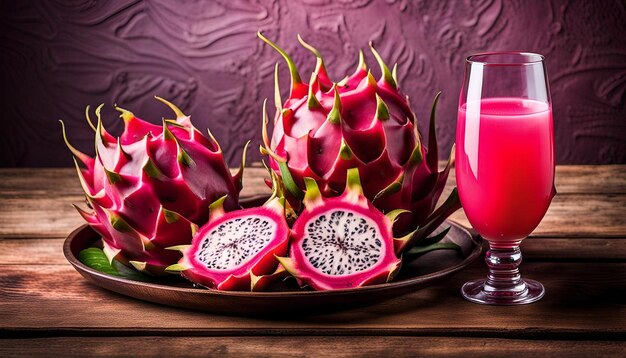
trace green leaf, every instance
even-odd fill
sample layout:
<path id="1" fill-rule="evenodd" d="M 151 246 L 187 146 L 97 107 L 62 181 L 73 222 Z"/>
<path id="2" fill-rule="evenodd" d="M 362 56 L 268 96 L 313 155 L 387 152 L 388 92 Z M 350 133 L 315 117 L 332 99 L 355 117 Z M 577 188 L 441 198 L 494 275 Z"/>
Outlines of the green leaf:
<path id="1" fill-rule="evenodd" d="M 425 246 L 437 243 L 443 239 L 448 233 L 450 231 L 451 227 L 450 226 L 448 227 L 437 234 L 426 238 L 420 243 L 421 246 Z"/>
<path id="2" fill-rule="evenodd" d="M 112 265 L 109 261 L 102 249 L 92 247 L 82 250 L 79 254 L 79 259 L 82 263 L 91 268 L 103 273 L 132 280 L 147 282 L 151 280 L 149 277 L 139 272 L 124 265 L 117 260 L 113 260 Z"/>
<path id="3" fill-rule="evenodd" d="M 89 267 L 101 272 L 111 275 L 119 276 L 119 273 L 115 268 L 111 266 L 108 259 L 102 250 L 94 247 L 90 247 L 79 252 L 79 260 L 84 264 Z"/>
<path id="4" fill-rule="evenodd" d="M 425 254 L 429 252 L 440 250 L 453 250 L 461 252 L 461 247 L 453 243 L 435 243 L 430 245 L 424 246 L 414 246 L 403 255 L 403 261 L 408 262 L 412 261 Z"/>

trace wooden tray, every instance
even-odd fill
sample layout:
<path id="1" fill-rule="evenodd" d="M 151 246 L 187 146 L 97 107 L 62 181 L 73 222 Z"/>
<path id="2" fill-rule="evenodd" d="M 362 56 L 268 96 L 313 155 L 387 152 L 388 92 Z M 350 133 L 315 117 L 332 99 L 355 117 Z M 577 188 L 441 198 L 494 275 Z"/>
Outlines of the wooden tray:
<path id="1" fill-rule="evenodd" d="M 468 230 L 454 222 L 447 221 L 439 228 L 452 227 L 442 242 L 453 242 L 461 246 L 462 252 L 447 250 L 431 252 L 404 266 L 396 279 L 390 283 L 348 289 L 329 291 L 310 291 L 298 288 L 292 279 L 277 284 L 271 292 L 235 292 L 211 290 L 193 287 L 191 283 L 175 276 L 163 279 L 155 278 L 155 283 L 139 282 L 102 273 L 86 266 L 78 260 L 79 252 L 100 240 L 98 234 L 86 225 L 79 227 L 68 236 L 64 244 L 64 253 L 66 258 L 82 276 L 95 285 L 133 298 L 165 305 L 229 315 L 271 315 L 289 313 L 302 314 L 319 311 L 329 311 L 368 305 L 379 302 L 418 290 L 450 276 L 469 265 L 481 256 L 482 244 Z"/>

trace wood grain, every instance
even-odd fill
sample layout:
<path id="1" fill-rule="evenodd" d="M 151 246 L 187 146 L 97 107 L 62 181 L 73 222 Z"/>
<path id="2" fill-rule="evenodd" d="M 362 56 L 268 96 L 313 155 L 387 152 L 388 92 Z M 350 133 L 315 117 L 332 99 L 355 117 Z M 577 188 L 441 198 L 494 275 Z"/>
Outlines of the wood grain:
<path id="1" fill-rule="evenodd" d="M 27 344 L 21 339 L 0 339 L 0 355 L 4 357 L 39 357 L 62 356 L 125 357 L 179 356 L 200 357 L 214 356 L 259 357 L 344 357 L 367 356 L 379 357 L 388 356 L 392 351 L 394 357 L 439 356 L 461 357 L 510 356 L 523 354 L 538 355 L 542 357 L 565 356 L 572 358 L 605 357 L 623 356 L 626 352 L 622 342 L 599 341 L 531 340 L 511 340 L 494 338 L 400 337 L 355 337 L 313 336 L 302 339 L 298 337 L 181 337 L 144 336 L 140 337 L 56 337 L 29 339 Z"/>
<path id="2" fill-rule="evenodd" d="M 569 261 L 588 262 L 617 261 L 622 262 L 626 261 L 626 240 L 598 238 L 553 238 L 537 237 L 523 241 L 522 245 L 523 259 L 535 261 Z M 68 265 L 67 261 L 63 255 L 62 248 L 65 238 L 35 238 L 27 240 L 20 238 L 14 239 L 0 238 L 0 266 L 5 265 Z"/>
<path id="3" fill-rule="evenodd" d="M 74 169 L 68 168 L 0 168 L 0 195 L 7 196 L 21 196 L 48 194 L 64 195 L 68 194 L 83 195 Z M 588 165 L 558 165 L 556 169 L 555 179 L 557 190 L 560 194 L 626 194 L 626 165 L 604 165 L 600 166 Z M 255 194 L 266 187 L 262 180 L 268 175 L 258 162 L 247 168 L 244 178 L 244 192 L 243 196 Z M 453 183 L 455 178 L 453 169 L 450 173 L 449 182 Z M 445 163 L 440 162 L 440 168 Z"/>
<path id="4" fill-rule="evenodd" d="M 539 278 L 548 290 L 545 298 L 536 304 L 512 308 L 475 305 L 460 297 L 459 288 L 465 280 L 486 276 L 485 266 L 480 263 L 445 282 L 365 309 L 357 309 L 333 313 L 292 315 L 288 317 L 258 318 L 232 317 L 206 314 L 150 304 L 97 288 L 89 284 L 68 265 L 3 265 L 0 271 L 0 335 L 22 334 L 27 335 L 43 331 L 55 334 L 71 335 L 83 332 L 94 334 L 136 334 L 149 335 L 172 334 L 233 335 L 336 335 L 370 334 L 383 335 L 431 334 L 442 335 L 480 335 L 486 337 L 517 338 L 549 338 L 578 337 L 613 338 L 626 335 L 626 263 L 540 263 L 531 262 L 523 264 L 522 271 L 527 278 Z"/>
<path id="5" fill-rule="evenodd" d="M 523 241 L 524 262 L 521 267 L 524 277 L 539 279 L 548 289 L 544 299 L 532 305 L 516 307 L 491 307 L 472 304 L 461 298 L 459 288 L 465 281 L 485 276 L 487 270 L 481 261 L 441 284 L 370 307 L 325 314 L 305 313 L 288 317 L 254 318 L 220 316 L 166 307 L 140 301 L 91 286 L 62 257 L 62 245 L 65 235 L 83 222 L 69 205 L 83 199 L 72 169 L 0 169 L 0 356 L 129 356 L 175 355 L 196 353 L 200 355 L 275 356 L 384 355 L 413 356 L 417 355 L 472 356 L 528 354 L 547 356 L 623 356 L 626 329 L 626 166 L 558 166 L 556 184 L 559 192 L 543 222 L 530 239 Z M 262 168 L 252 168 L 246 171 L 244 196 L 267 192 Z M 452 216 L 463 224 L 466 219 L 461 211 Z"/>
<path id="6" fill-rule="evenodd" d="M 83 203 L 83 198 L 73 170 L 67 169 L 0 169 L 0 238 L 25 238 L 64 237 L 74 228 L 82 224 L 82 220 L 70 205 L 74 203 Z M 532 236 L 605 237 L 626 237 L 626 196 L 620 188 L 626 186 L 626 166 L 621 165 L 597 166 L 603 180 L 593 181 L 591 194 L 585 191 L 593 170 L 582 166 L 579 174 L 575 169 L 565 167 L 561 176 L 565 179 L 557 182 L 557 190 L 561 191 L 560 182 L 564 190 L 555 197 L 547 214 Z M 263 168 L 253 167 L 245 171 L 243 197 L 270 192 L 263 181 L 266 174 Z M 464 225 L 470 226 L 461 210 L 450 217 Z M 443 197 L 450 192 L 454 182 L 453 176 L 449 181 Z M 557 169 L 557 179 L 561 170 L 560 165 Z"/>

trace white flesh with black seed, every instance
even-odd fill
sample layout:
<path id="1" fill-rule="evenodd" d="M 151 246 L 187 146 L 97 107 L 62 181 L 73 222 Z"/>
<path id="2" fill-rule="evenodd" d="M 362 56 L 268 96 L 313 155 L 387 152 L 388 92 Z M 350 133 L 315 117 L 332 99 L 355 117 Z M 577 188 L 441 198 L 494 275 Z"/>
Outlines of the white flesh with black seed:
<path id="1" fill-rule="evenodd" d="M 196 259 L 203 264 L 207 269 L 218 270 L 228 270 L 239 267 L 250 259 L 254 257 L 267 246 L 270 241 L 275 237 L 277 229 L 276 222 L 263 216 L 250 215 L 249 216 L 233 218 L 222 223 L 209 232 L 202 240 L 196 255 Z"/>
<path id="2" fill-rule="evenodd" d="M 325 274 L 334 276 L 351 274 L 367 270 L 379 262 L 382 253 L 385 249 L 378 226 L 375 221 L 358 213 L 346 210 L 335 210 L 333 211 L 325 212 L 313 218 L 306 223 L 304 236 L 301 245 L 304 255 L 313 267 Z"/>

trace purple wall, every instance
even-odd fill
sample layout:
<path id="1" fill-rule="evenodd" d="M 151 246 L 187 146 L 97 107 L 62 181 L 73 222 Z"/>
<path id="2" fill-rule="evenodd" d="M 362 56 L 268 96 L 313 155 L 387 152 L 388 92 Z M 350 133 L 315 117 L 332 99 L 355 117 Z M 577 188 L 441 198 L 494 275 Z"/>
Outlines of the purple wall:
<path id="1" fill-rule="evenodd" d="M 83 117 L 84 105 L 116 104 L 129 109 L 139 116 L 158 123 L 169 111 L 151 98 L 157 94 L 179 104 L 201 129 L 211 126 L 232 165 L 238 162 L 244 140 L 253 139 L 256 148 L 260 140 L 261 103 L 264 97 L 271 97 L 273 64 L 281 58 L 254 36 L 258 28 L 293 54 L 305 80 L 316 62 L 309 52 L 297 46 L 296 33 L 324 52 L 331 76 L 337 81 L 355 68 L 358 48 L 365 48 L 371 39 L 389 63 L 399 62 L 400 87 L 409 95 L 423 131 L 433 96 L 438 89 L 443 91 L 438 128 L 444 156 L 452 145 L 455 129 L 456 109 L 465 56 L 473 52 L 489 50 L 523 50 L 546 54 L 553 95 L 557 159 L 559 163 L 626 163 L 626 13 L 624 1 L 526 1 L 369 1 L 365 0 L 251 1 L 59 1 L 0 1 L 0 56 L 2 81 L 0 147 L 0 166 L 70 166 L 71 156 L 62 143 L 57 119 L 64 118 L 72 143 L 90 153 L 94 137 Z M 116 134 L 123 126 L 110 107 L 105 108 L 104 126 Z M 282 65 L 283 90 L 287 89 L 288 73 Z M 368 53 L 368 64 L 376 64 Z M 261 158 L 254 149 L 255 160 Z"/>

